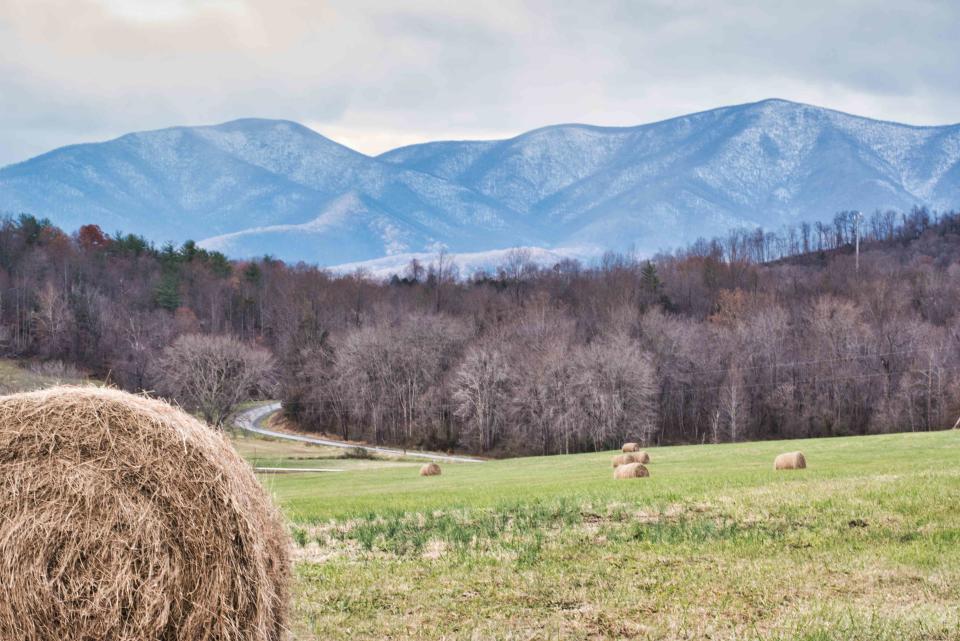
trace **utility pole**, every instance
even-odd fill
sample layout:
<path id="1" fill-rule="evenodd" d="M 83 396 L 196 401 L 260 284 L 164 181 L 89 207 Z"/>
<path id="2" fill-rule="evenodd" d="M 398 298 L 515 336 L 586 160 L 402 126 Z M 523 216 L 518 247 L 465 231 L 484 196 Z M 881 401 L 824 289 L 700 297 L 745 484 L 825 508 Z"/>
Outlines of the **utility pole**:
<path id="1" fill-rule="evenodd" d="M 863 218 L 862 212 L 858 211 L 854 212 L 855 232 L 855 269 L 858 276 L 859 274 L 859 255 L 860 233 L 860 225 Z"/>

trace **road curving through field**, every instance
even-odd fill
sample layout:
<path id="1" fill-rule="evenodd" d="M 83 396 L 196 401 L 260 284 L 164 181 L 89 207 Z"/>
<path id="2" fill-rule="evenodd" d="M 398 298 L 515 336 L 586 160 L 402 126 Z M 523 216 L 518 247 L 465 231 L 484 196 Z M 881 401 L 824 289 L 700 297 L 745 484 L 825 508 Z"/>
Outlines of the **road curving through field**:
<path id="1" fill-rule="evenodd" d="M 359 445 L 331 439 L 281 432 L 265 429 L 262 425 L 267 418 L 281 409 L 281 402 L 272 402 L 247 409 L 237 414 L 234 420 L 235 425 L 242 430 L 263 436 L 294 441 L 323 446 L 342 448 L 357 448 L 372 453 L 390 456 L 399 456 L 411 458 L 418 458 L 444 462 L 473 463 L 483 463 L 483 460 L 470 457 L 440 454 L 411 450 L 405 450 L 373 446 Z"/>

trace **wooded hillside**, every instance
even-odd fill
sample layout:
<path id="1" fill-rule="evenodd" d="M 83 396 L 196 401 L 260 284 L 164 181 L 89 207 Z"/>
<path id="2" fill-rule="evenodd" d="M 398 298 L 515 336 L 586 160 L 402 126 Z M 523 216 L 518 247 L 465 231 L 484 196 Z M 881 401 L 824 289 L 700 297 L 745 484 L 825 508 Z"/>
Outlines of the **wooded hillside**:
<path id="1" fill-rule="evenodd" d="M 853 214 L 838 214 L 833 225 L 807 224 L 773 233 L 746 229 L 647 261 L 611 253 L 590 267 L 569 260 L 544 270 L 518 250 L 495 272 L 463 275 L 447 259 L 410 267 L 388 282 L 375 282 L 359 274 L 336 276 L 317 268 L 269 259 L 235 262 L 191 244 L 155 248 L 137 235 L 107 235 L 92 225 L 71 236 L 28 214 L 0 223 L 0 353 L 10 357 L 67 363 L 93 372 L 125 388 L 175 394 L 164 378 L 171 359 L 161 358 L 179 335 L 228 335 L 272 353 L 273 372 L 250 385 L 250 392 L 278 396 L 305 428 L 386 443 L 505 454 L 569 452 L 609 448 L 628 438 L 654 442 L 695 442 L 938 429 L 952 426 L 960 413 L 960 214 L 909 213 L 877 212 L 862 223 L 860 266 L 855 269 Z"/>

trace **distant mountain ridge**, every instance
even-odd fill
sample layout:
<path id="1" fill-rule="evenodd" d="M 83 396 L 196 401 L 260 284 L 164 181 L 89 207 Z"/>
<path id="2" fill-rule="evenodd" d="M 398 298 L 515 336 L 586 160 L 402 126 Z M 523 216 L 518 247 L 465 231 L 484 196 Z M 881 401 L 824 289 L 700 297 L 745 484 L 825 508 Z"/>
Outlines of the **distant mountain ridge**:
<path id="1" fill-rule="evenodd" d="M 0 170 L 0 210 L 44 215 L 68 230 L 93 221 L 106 229 L 139 232 L 156 241 L 194 239 L 237 258 L 269 253 L 284 259 L 337 265 L 435 251 L 479 254 L 516 246 L 542 247 L 549 256 L 569 250 L 579 256 L 608 249 L 651 252 L 742 226 L 776 227 L 805 220 L 824 220 L 841 210 L 905 209 L 918 204 L 943 209 L 960 206 L 960 125 L 920 127 L 873 120 L 817 107 L 773 99 L 707 111 L 635 127 L 560 125 L 538 129 L 507 140 L 432 142 L 399 148 L 376 157 L 361 154 L 294 122 L 250 119 L 203 127 L 180 127 L 125 135 L 112 141 L 64 147 Z"/>

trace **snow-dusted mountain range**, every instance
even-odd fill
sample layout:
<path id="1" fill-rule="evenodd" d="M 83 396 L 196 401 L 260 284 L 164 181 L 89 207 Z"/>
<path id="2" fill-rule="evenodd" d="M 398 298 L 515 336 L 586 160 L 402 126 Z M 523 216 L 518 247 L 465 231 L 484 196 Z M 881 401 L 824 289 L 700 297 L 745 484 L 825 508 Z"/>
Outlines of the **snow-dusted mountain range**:
<path id="1" fill-rule="evenodd" d="M 574 254 L 580 257 L 607 249 L 652 252 L 743 226 L 775 227 L 804 220 L 826 220 L 839 210 L 906 209 L 918 203 L 941 209 L 960 207 L 960 125 L 921 127 L 878 121 L 778 99 L 721 108 L 636 127 L 550 126 L 501 141 L 436 142 L 403 147 L 373 158 L 352 150 L 292 121 L 241 120 L 210 127 L 181 127 L 126 135 L 113 141 L 65 147 L 0 170 L 0 211 L 47 216 L 67 230 L 93 222 L 110 231 L 131 231 L 160 242 L 194 239 L 237 258 L 268 253 L 284 259 L 335 265 L 381 259 L 373 265 L 398 265 L 408 253 L 428 254 L 443 245 L 451 252 L 497 256 L 496 251 L 516 246 L 543 247 L 545 256 Z"/>

